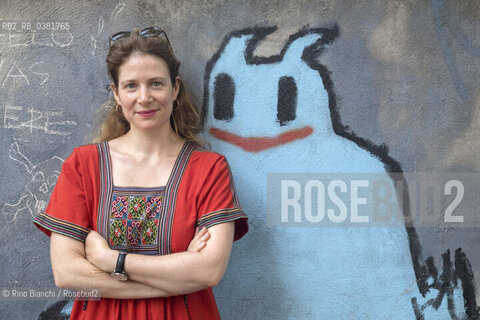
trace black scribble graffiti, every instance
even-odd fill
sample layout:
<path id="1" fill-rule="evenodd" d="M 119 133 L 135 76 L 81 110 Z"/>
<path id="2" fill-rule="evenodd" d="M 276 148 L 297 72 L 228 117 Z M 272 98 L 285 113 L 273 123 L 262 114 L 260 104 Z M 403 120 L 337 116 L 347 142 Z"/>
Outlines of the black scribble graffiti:
<path id="1" fill-rule="evenodd" d="M 468 319 L 479 319 L 480 315 L 480 311 L 476 304 L 475 297 L 475 292 L 473 272 L 470 264 L 465 254 L 460 247 L 455 253 L 455 261 L 452 265 L 449 249 L 442 255 L 443 267 L 442 275 L 438 275 L 438 271 L 434 265 L 433 257 L 429 257 L 426 261 L 426 271 L 431 284 L 427 286 L 427 290 L 434 289 L 438 291 L 437 296 L 429 299 L 424 303 L 420 305 L 415 297 L 411 299 L 415 314 L 417 320 L 425 320 L 424 312 L 429 306 L 437 310 L 441 305 L 443 300 L 446 299 L 451 319 L 455 320 Z M 465 316 L 462 311 L 460 316 L 456 312 L 454 302 L 454 290 L 460 286 L 462 286 L 464 302 Z M 461 306 L 457 306 L 459 309 Z"/>
<path id="2" fill-rule="evenodd" d="M 38 318 L 38 320 L 66 320 L 70 318 L 69 314 L 64 313 L 64 308 L 65 308 L 67 304 L 69 304 L 71 310 L 71 305 L 72 304 L 67 301 L 58 301 L 51 305 L 44 311 L 41 312 Z"/>

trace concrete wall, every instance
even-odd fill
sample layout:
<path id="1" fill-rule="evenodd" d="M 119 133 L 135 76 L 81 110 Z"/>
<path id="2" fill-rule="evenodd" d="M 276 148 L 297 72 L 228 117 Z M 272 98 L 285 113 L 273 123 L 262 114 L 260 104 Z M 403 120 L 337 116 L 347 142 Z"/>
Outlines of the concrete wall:
<path id="1" fill-rule="evenodd" d="M 237 2 L 205 1 L 59 2 L 9 1 L 0 8 L 0 22 L 17 21 L 17 30 L 0 29 L 0 100 L 2 169 L 0 175 L 4 191 L 0 194 L 2 256 L 0 288 L 54 288 L 48 254 L 48 239 L 34 227 L 30 220 L 43 208 L 54 185 L 62 162 L 75 146 L 86 143 L 94 125 L 96 112 L 109 95 L 104 62 L 108 36 L 118 31 L 153 25 L 165 27 L 182 64 L 181 74 L 204 115 L 205 134 L 215 150 L 228 156 L 241 202 L 250 219 L 250 233 L 235 245 L 227 275 L 214 291 L 224 319 L 476 319 L 480 256 L 476 247 L 480 235 L 475 223 L 433 225 L 415 218 L 408 224 L 402 218 L 410 213 L 418 189 L 412 187 L 420 172 L 461 177 L 465 188 L 461 214 L 467 221 L 475 221 L 477 209 L 478 154 L 477 149 L 480 62 L 479 5 L 473 1 L 355 1 Z M 391 197 L 402 216 L 401 225 L 369 227 L 280 224 L 268 223 L 281 213 L 269 209 L 278 192 L 271 195 L 276 173 L 290 173 L 289 180 L 319 173 L 366 173 L 371 173 L 396 187 Z M 60 318 L 67 316 L 70 304 L 53 300 L 16 300 L 0 298 L 1 319 Z M 68 22 L 71 29 L 45 32 L 18 29 L 24 21 L 36 27 L 36 22 Z M 426 209 L 432 217 L 442 217 L 452 199 Z M 361 206 L 360 214 L 368 215 L 371 207 Z"/>

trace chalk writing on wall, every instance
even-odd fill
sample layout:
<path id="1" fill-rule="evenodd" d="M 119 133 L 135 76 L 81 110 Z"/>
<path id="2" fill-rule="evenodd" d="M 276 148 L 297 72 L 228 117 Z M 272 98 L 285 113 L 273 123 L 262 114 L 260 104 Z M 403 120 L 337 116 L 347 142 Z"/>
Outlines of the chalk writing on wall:
<path id="1" fill-rule="evenodd" d="M 53 136 L 68 136 L 72 134 L 71 129 L 78 124 L 70 120 L 64 120 L 63 111 L 46 111 L 33 108 L 27 108 L 19 106 L 6 105 L 3 114 L 3 128 L 9 131 L 13 131 L 17 133 L 34 134 L 43 134 Z M 23 140 L 23 135 L 19 134 L 15 139 Z"/>
<path id="2" fill-rule="evenodd" d="M 17 199 L 10 203 L 5 203 L 2 211 L 5 216 L 6 221 L 10 223 L 17 219 L 18 214 L 29 214 L 34 218 L 39 212 L 44 211 L 51 193 L 56 183 L 64 160 L 56 156 L 37 164 L 33 164 L 21 151 L 18 143 L 14 143 L 10 146 L 9 153 L 9 158 L 22 166 L 30 177 L 30 181 L 25 185 L 24 190 Z"/>
<path id="3" fill-rule="evenodd" d="M 11 82 L 15 82 L 26 85 L 31 85 L 33 84 L 41 86 L 47 82 L 50 77 L 49 73 L 42 72 L 42 66 L 46 61 L 41 61 L 30 64 L 26 66 L 15 61 L 10 63 L 6 62 L 6 59 L 0 59 L 0 73 L 1 87 L 3 88 Z"/>
<path id="4" fill-rule="evenodd" d="M 97 33 L 90 36 L 92 49 L 92 55 L 96 55 L 95 54 L 97 47 L 97 41 L 101 36 L 101 34 L 104 29 L 105 25 L 105 21 L 103 17 L 104 16 L 100 16 L 98 22 Z M 109 21 L 112 22 L 118 19 L 118 15 L 125 9 L 126 5 L 125 3 L 121 2 L 119 2 L 112 11 L 110 17 Z"/>
<path id="5" fill-rule="evenodd" d="M 69 47 L 72 43 L 74 38 L 72 33 L 66 29 L 61 31 L 42 32 L 28 31 L 22 31 L 0 32 L 0 48 L 13 48 L 37 46 L 58 47 L 63 47 L 61 48 Z"/>
<path id="6" fill-rule="evenodd" d="M 92 50 L 92 55 L 95 55 L 95 52 L 97 48 L 97 41 L 96 39 L 98 38 L 104 27 L 104 20 L 102 16 L 99 19 L 98 26 L 98 30 L 96 36 L 92 35 L 91 36 L 91 44 L 93 49 Z"/>

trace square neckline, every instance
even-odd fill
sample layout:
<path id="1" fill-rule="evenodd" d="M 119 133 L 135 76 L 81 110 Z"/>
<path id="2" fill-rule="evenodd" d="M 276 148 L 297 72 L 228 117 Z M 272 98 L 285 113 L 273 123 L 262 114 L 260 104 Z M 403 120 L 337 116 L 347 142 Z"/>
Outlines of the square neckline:
<path id="1" fill-rule="evenodd" d="M 119 186 L 114 183 L 113 176 L 113 169 L 111 153 L 109 143 L 107 140 L 105 144 L 106 148 L 106 153 L 107 159 L 109 166 L 108 170 L 108 174 L 111 180 L 112 191 L 138 191 L 153 192 L 157 192 L 164 191 L 171 181 L 173 173 L 178 165 L 179 165 L 180 157 L 186 147 L 189 143 L 185 140 L 179 152 L 176 157 L 174 164 L 170 173 L 166 184 L 162 186 L 145 187 L 137 186 Z"/>

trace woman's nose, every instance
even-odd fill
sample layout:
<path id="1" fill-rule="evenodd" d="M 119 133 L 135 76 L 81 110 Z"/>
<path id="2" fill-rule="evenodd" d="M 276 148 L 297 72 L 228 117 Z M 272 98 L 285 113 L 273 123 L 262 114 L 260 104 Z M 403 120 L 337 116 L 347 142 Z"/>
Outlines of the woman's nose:
<path id="1" fill-rule="evenodd" d="M 138 101 L 142 104 L 146 104 L 150 103 L 151 99 L 151 94 L 148 87 L 144 86 L 141 86 L 139 93 Z"/>

